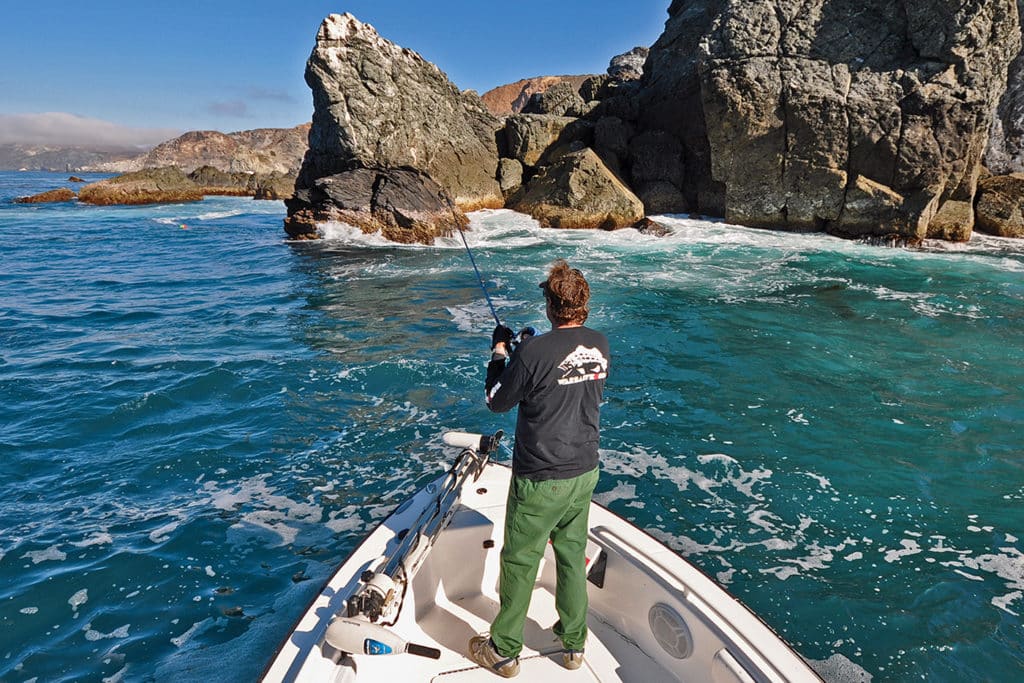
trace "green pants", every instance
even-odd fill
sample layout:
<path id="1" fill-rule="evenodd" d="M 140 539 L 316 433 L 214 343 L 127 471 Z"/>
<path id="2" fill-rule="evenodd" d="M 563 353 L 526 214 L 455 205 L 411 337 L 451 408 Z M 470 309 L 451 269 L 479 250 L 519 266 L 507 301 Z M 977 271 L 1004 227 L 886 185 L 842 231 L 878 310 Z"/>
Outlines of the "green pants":
<path id="1" fill-rule="evenodd" d="M 549 538 L 552 542 L 556 563 L 556 608 L 559 618 L 554 630 L 566 649 L 582 650 L 587 636 L 586 616 L 588 605 L 585 554 L 589 526 L 588 519 L 591 498 L 598 479 L 598 468 L 571 479 L 538 481 L 512 477 L 508 495 L 503 547 L 501 552 L 499 593 L 500 609 L 491 626 L 491 637 L 499 654 L 505 657 L 517 657 L 522 649 L 524 625 L 540 562 Z"/>

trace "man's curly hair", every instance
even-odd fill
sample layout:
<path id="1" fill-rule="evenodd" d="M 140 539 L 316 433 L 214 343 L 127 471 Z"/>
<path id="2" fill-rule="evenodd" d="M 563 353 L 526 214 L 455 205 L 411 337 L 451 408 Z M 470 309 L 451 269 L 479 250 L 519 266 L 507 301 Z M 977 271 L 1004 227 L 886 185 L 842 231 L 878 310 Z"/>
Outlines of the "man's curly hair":
<path id="1" fill-rule="evenodd" d="M 585 322 L 589 314 L 590 287 L 587 281 L 580 270 L 570 267 L 564 259 L 559 259 L 553 262 L 547 279 L 539 285 L 543 290 L 550 307 L 551 316 L 555 325 L 580 324 Z"/>

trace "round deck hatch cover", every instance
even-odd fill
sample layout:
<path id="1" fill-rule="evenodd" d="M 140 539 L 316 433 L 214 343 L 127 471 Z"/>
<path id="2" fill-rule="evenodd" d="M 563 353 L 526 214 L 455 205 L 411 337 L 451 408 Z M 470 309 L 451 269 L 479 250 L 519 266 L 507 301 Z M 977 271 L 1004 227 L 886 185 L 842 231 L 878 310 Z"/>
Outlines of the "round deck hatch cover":
<path id="1" fill-rule="evenodd" d="M 682 617 L 671 607 L 661 602 L 651 607 L 649 611 L 649 625 L 657 641 L 665 651 L 675 658 L 684 659 L 690 656 L 693 651 L 693 641 L 690 631 Z"/>

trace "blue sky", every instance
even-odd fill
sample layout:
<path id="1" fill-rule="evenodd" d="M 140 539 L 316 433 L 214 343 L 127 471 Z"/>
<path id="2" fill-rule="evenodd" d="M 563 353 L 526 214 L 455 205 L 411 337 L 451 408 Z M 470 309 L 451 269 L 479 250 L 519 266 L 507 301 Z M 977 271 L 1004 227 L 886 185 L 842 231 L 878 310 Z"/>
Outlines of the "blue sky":
<path id="1" fill-rule="evenodd" d="M 311 95 L 302 75 L 321 20 L 330 13 L 350 12 L 392 41 L 413 49 L 442 68 L 459 87 L 484 90 L 529 76 L 604 72 L 611 57 L 639 45 L 651 45 L 663 29 L 670 0 L 523 0 L 505 3 L 467 0 L 291 0 L 180 0 L 170 3 L 141 0 L 41 0 L 5 3 L 0 32 L 0 142 L 28 141 L 34 136 L 55 138 L 94 137 L 105 141 L 156 142 L 186 130 L 211 129 L 230 131 L 262 127 L 290 127 L 311 119 Z"/>

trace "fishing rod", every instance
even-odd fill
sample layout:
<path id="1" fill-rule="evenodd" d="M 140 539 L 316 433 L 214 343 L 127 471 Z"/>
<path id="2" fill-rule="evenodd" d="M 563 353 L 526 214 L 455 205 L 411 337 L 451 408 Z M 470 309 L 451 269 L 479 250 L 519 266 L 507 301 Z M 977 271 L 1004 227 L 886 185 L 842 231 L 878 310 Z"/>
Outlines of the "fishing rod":
<path id="1" fill-rule="evenodd" d="M 463 229 L 460 225 L 458 229 L 474 270 L 479 284 L 482 290 L 493 317 L 497 325 L 501 326 L 502 324 L 498 316 L 476 263 L 472 252 L 465 237 Z"/>
<path id="2" fill-rule="evenodd" d="M 482 290 L 492 315 L 495 321 L 497 326 L 503 326 L 497 314 L 482 277 L 475 261 L 475 259 L 466 239 L 465 234 L 461 226 L 459 226 L 458 230 L 472 265 L 481 289 Z M 516 346 L 528 337 L 536 335 L 536 330 L 532 326 L 528 326 L 520 330 L 519 334 L 514 334 L 512 344 Z"/>

